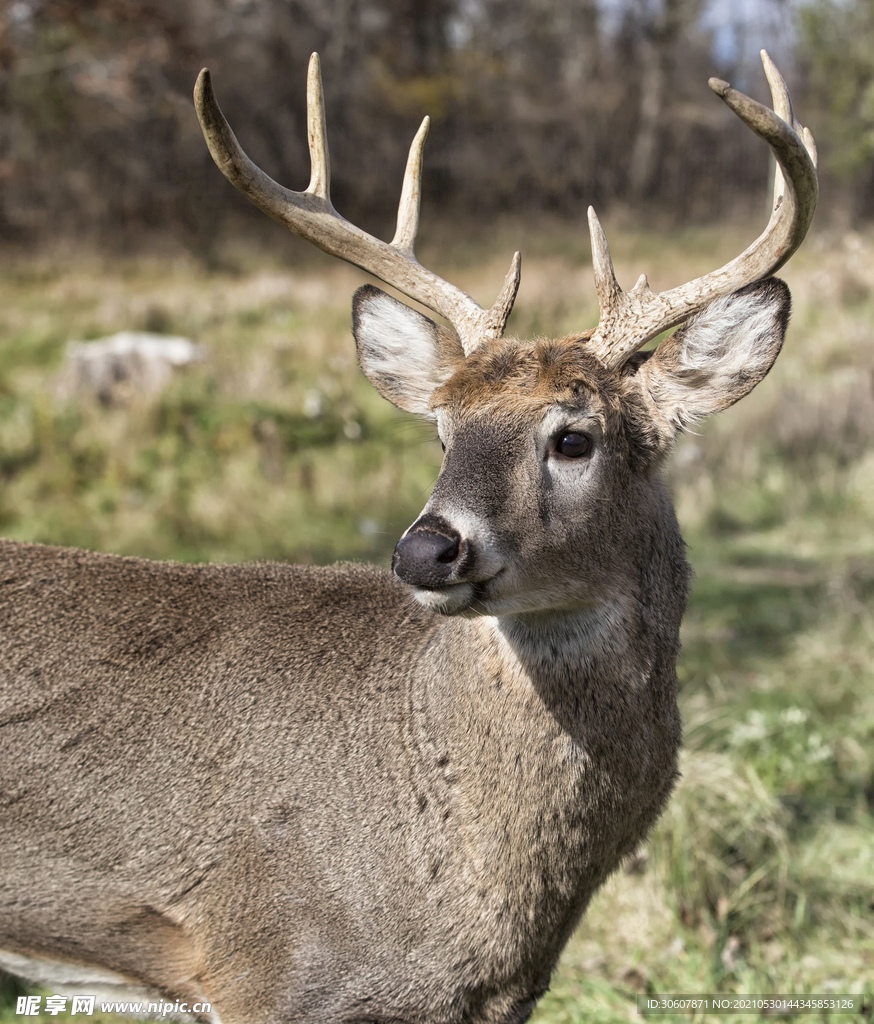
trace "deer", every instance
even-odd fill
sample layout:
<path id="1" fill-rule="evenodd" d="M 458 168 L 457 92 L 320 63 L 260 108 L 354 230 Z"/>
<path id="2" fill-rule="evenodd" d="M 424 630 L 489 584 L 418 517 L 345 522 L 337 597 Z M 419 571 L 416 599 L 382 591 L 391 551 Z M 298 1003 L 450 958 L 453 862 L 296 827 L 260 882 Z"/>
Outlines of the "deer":
<path id="1" fill-rule="evenodd" d="M 518 252 L 490 309 L 420 265 L 415 255 L 426 117 L 409 151 L 394 239 L 386 244 L 346 221 L 333 209 L 320 66 L 311 58 L 307 94 L 311 182 L 302 194 L 281 187 L 246 157 L 218 106 L 207 69 L 199 76 L 194 99 L 205 138 L 217 166 L 255 205 L 305 240 L 369 273 L 436 315 L 434 320 L 369 283 L 353 299 L 353 332 L 362 371 L 388 402 L 435 423 L 445 453 L 432 495 L 395 547 L 392 571 L 356 564 L 322 567 L 174 564 L 26 543 L 0 541 L 0 967 L 61 992 L 96 992 L 161 1000 L 161 1010 L 214 1024 L 519 1024 L 531 1016 L 564 947 L 598 888 L 647 837 L 675 786 L 681 735 L 675 664 L 691 573 L 662 468 L 683 427 L 729 407 L 764 379 L 781 349 L 790 313 L 789 288 L 773 276 L 805 239 L 817 201 L 816 146 L 795 116 L 784 80 L 763 50 L 773 110 L 714 78 L 709 85 L 772 150 L 778 163 L 772 216 L 760 237 L 730 263 L 691 282 L 656 294 L 643 276 L 628 292 L 618 285 L 602 225 L 588 210 L 599 314 L 597 327 L 558 338 L 515 339 L 503 336 L 521 278 Z M 675 326 L 654 349 L 643 346 Z"/>

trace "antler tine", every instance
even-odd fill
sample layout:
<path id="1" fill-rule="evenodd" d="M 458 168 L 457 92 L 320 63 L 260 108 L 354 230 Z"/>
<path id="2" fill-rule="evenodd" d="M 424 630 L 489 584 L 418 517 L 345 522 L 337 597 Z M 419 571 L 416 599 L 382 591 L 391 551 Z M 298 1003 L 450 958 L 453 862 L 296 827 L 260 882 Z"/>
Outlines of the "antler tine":
<path id="1" fill-rule="evenodd" d="M 521 254 L 518 250 L 514 255 L 510 268 L 505 278 L 500 294 L 485 319 L 483 333 L 485 338 L 494 339 L 502 337 L 507 321 L 512 310 L 521 280 Z"/>
<path id="2" fill-rule="evenodd" d="M 217 165 L 227 179 L 255 205 L 296 234 L 327 252 L 368 272 L 448 320 L 458 335 L 466 355 L 488 339 L 502 336 L 519 283 L 518 253 L 495 305 L 486 312 L 469 294 L 422 267 L 412 253 L 418 226 L 423 145 L 429 128 L 426 117 L 411 146 L 400 201 L 397 232 L 391 244 L 380 241 L 338 215 L 330 200 L 330 170 L 319 59 L 314 53 L 309 64 L 307 98 L 308 139 L 311 158 L 311 177 L 307 192 L 294 192 L 278 184 L 252 162 L 240 146 L 215 99 L 208 70 L 201 71 L 194 91 L 195 104 L 206 142 Z"/>
<path id="3" fill-rule="evenodd" d="M 411 145 L 405 172 L 399 206 L 396 233 L 390 245 L 413 256 L 414 246 L 418 231 L 421 197 L 421 185 L 424 144 L 428 134 L 430 125 L 430 119 L 426 115 Z"/>
<path id="4" fill-rule="evenodd" d="M 803 142 L 815 166 L 817 162 L 817 154 L 816 145 L 812 135 L 808 128 L 802 126 L 795 115 L 789 91 L 784 78 L 765 49 L 761 49 L 760 55 L 771 93 L 774 112 L 791 127 Z M 784 189 L 784 175 L 778 162 L 775 168 L 774 191 L 772 218 L 777 214 Z"/>
<path id="5" fill-rule="evenodd" d="M 326 120 L 319 54 L 313 53 L 309 60 L 307 82 L 307 118 L 308 140 L 311 162 L 311 177 L 307 192 L 330 202 L 330 161 L 326 133 Z"/>
<path id="6" fill-rule="evenodd" d="M 587 213 L 593 261 L 593 269 L 596 291 L 599 301 L 599 305 L 602 311 L 610 310 L 614 305 L 621 289 L 617 281 L 605 234 L 593 207 L 589 206 Z"/>
<path id="7" fill-rule="evenodd" d="M 651 291 L 643 275 L 632 290 L 625 293 L 617 284 L 605 237 L 594 211 L 589 212 L 595 280 L 601 314 L 590 344 L 592 353 L 607 366 L 617 368 L 657 334 L 688 319 L 711 301 L 773 274 L 789 259 L 802 242 L 810 226 L 818 196 L 815 144 L 809 131 L 797 122 L 784 81 L 764 50 L 761 55 L 772 90 L 775 111 L 747 97 L 719 79 L 710 79 L 710 86 L 745 123 L 771 146 L 779 168 L 773 213 L 765 230 L 743 253 L 719 269 L 679 287 L 657 294 Z"/>

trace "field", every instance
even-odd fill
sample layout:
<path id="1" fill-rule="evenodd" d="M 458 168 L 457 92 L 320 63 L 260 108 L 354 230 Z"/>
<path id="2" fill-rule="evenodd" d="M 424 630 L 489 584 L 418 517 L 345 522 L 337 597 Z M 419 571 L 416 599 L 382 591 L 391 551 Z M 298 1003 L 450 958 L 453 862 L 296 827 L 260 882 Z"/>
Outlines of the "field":
<path id="1" fill-rule="evenodd" d="M 668 470 L 696 575 L 679 672 L 686 733 L 682 783 L 651 839 L 595 899 L 534 1018 L 539 1024 L 636 1020 L 635 998 L 642 993 L 849 993 L 866 996 L 868 1020 L 874 1007 L 874 237 L 814 236 L 782 274 L 792 287 L 795 309 L 786 347 L 771 375 L 746 401 L 683 437 Z M 58 255 L 4 262 L 0 290 L 0 535 L 158 558 L 225 561 L 269 558 L 321 563 L 349 557 L 388 564 L 394 543 L 422 506 L 439 469 L 440 449 L 432 430 L 391 409 L 357 371 L 349 328 L 349 300 L 362 275 L 326 260 L 290 265 L 243 248 L 208 269 L 182 256 L 116 261 Z M 562 229 L 522 238 L 505 226 L 480 265 L 470 252 L 434 243 L 422 260 L 487 302 L 496 292 L 514 247 L 524 249 L 523 284 L 510 332 L 558 334 L 593 325 L 597 316 L 585 236 Z M 187 335 L 205 346 L 205 362 L 179 374 L 161 395 L 142 401 L 120 386 L 110 402 L 63 397 L 60 382 L 67 341 L 100 337 L 126 328 Z M 670 287 L 733 257 L 752 237 L 724 230 L 659 236 L 617 232 L 607 225 L 620 278 L 628 286 L 645 270 L 654 288 Z M 0 1021 L 20 1020 L 9 1002 Z"/>

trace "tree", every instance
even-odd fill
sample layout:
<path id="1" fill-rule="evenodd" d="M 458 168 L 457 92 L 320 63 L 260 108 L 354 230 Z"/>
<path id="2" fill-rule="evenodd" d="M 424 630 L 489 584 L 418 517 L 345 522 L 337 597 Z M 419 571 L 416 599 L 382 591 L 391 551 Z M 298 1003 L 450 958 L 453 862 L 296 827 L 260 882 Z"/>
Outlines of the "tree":
<path id="1" fill-rule="evenodd" d="M 821 164 L 826 175 L 833 171 L 849 198 L 849 211 L 852 216 L 871 217 L 874 213 L 874 5 L 868 0 L 814 0 L 799 11 L 799 51 L 808 84 L 804 110 L 816 111 L 816 133 L 822 156 Z"/>

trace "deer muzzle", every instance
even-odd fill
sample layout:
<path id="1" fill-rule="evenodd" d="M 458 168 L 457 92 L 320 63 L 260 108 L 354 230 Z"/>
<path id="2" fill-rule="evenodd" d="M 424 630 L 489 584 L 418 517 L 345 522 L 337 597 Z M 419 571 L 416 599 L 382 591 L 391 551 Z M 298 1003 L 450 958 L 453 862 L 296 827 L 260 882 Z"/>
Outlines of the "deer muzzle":
<path id="1" fill-rule="evenodd" d="M 393 557 L 392 568 L 398 578 L 409 585 L 425 589 L 438 589 L 461 582 L 463 572 L 471 567 L 471 547 L 464 543 L 459 533 L 441 518 L 431 515 L 424 515 L 411 527 L 397 545 Z"/>

